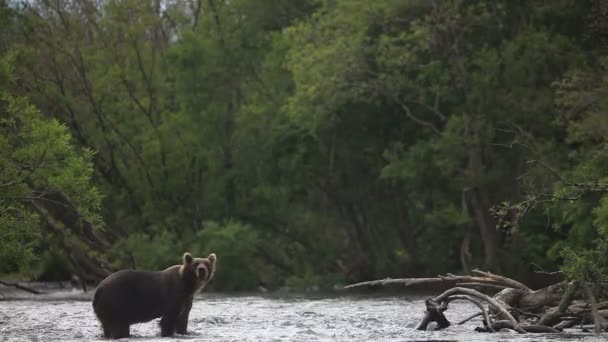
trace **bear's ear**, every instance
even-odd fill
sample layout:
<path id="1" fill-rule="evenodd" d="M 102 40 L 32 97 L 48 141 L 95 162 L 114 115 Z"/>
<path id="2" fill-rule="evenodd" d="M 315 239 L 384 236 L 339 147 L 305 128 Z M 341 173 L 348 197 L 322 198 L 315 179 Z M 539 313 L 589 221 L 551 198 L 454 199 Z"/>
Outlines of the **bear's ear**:
<path id="1" fill-rule="evenodd" d="M 188 264 L 192 262 L 193 260 L 193 258 L 191 254 L 187 252 L 183 254 L 183 262 L 184 264 Z"/>
<path id="2" fill-rule="evenodd" d="M 216 253 L 212 253 L 208 256 L 208 260 L 212 263 L 210 264 L 215 264 L 215 263 L 217 259 L 216 255 L 214 254 Z"/>

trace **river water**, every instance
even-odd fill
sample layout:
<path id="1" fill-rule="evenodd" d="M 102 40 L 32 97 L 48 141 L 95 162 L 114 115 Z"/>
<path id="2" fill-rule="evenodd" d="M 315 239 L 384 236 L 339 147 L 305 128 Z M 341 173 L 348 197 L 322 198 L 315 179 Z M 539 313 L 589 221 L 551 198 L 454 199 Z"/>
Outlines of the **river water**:
<path id="1" fill-rule="evenodd" d="M 203 293 L 195 301 L 190 316 L 188 336 L 178 335 L 173 338 L 161 338 L 157 321 L 131 326 L 131 338 L 123 340 L 136 341 L 207 341 L 211 342 L 250 341 L 270 342 L 289 341 L 463 341 L 471 342 L 482 341 L 608 341 L 608 334 L 598 335 L 573 331 L 559 335 L 519 334 L 507 332 L 492 334 L 474 332 L 474 328 L 480 325 L 480 319 L 475 319 L 463 325 L 455 325 L 458 321 L 476 312 L 477 308 L 465 302 L 453 302 L 446 315 L 454 325 L 443 331 L 423 332 L 414 329 L 422 316 L 424 308 L 423 297 L 418 295 L 354 295 L 349 293 L 324 295 L 269 294 L 231 295 Z M 92 294 L 74 290 L 54 290 L 47 294 L 35 296 L 18 292 L 0 293 L 0 341 L 90 341 L 103 340 L 100 326 L 93 313 L 91 302 Z"/>

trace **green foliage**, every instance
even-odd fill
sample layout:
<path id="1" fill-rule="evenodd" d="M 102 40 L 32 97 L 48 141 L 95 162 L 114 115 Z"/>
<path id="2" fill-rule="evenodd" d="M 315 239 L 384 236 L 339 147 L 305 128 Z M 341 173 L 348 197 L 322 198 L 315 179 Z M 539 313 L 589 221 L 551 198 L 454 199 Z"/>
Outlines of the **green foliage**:
<path id="1" fill-rule="evenodd" d="M 183 248 L 183 242 L 179 241 L 175 233 L 166 231 L 162 231 L 152 235 L 141 233 L 136 233 L 130 234 L 128 238 L 119 242 L 114 246 L 115 252 L 133 268 L 151 271 L 157 271 L 181 263 L 183 253 L 186 252 Z"/>
<path id="2" fill-rule="evenodd" d="M 90 150 L 80 150 L 71 145 L 71 138 L 66 127 L 54 119 L 47 119 L 23 98 L 16 98 L 4 93 L 0 99 L 0 107 L 2 111 L 0 118 L 0 186 L 2 193 L 0 200 L 0 255 L 4 261 L 0 266 L 2 272 L 16 271 L 20 267 L 28 265 L 34 257 L 34 249 L 42 236 L 40 229 L 42 223 L 30 202 L 45 201 L 44 195 L 51 192 L 60 192 L 68 198 L 85 219 L 95 223 L 100 223 L 99 210 L 102 197 L 96 187 L 91 184 L 92 166 L 90 161 L 92 154 Z"/>
<path id="3" fill-rule="evenodd" d="M 47 239 L 47 241 L 42 242 L 38 248 L 41 252 L 37 256 L 36 263 L 33 264 L 31 268 L 25 269 L 25 271 L 34 274 L 39 281 L 62 281 L 72 278 L 72 271 L 70 262 L 66 256 L 64 251 L 56 247 L 56 242 L 51 239 Z"/>
<path id="4" fill-rule="evenodd" d="M 608 243 L 604 240 L 598 242 L 596 250 L 590 250 L 574 249 L 567 247 L 563 250 L 562 255 L 565 261 L 562 269 L 567 278 L 573 280 L 577 280 L 589 282 L 595 282 L 603 280 L 608 276 L 608 264 L 606 261 L 606 256 L 608 252 Z"/>
<path id="5" fill-rule="evenodd" d="M 260 282 L 263 268 L 259 267 L 260 261 L 256 255 L 261 242 L 256 231 L 249 226 L 233 221 L 228 221 L 223 224 L 211 221 L 206 223 L 202 230 L 195 234 L 192 241 L 187 242 L 196 255 L 205 256 L 212 252 L 218 255 L 217 271 L 213 286 L 218 289 L 229 290 L 245 290 L 255 288 Z"/>
<path id="6" fill-rule="evenodd" d="M 4 261 L 0 265 L 0 273 L 5 273 L 14 272 L 23 267 L 30 265 L 34 258 L 34 248 L 40 235 L 38 228 L 39 222 L 37 215 L 31 213 L 22 205 L 9 204 L 4 199 L 0 204 L 0 258 Z"/>
<path id="7" fill-rule="evenodd" d="M 0 45 L 3 94 L 0 145 L 0 253 L 2 270 L 11 271 L 48 245 L 63 249 L 60 239 L 53 239 L 27 198 L 55 190 L 72 202 L 79 219 L 104 228 L 88 231 L 59 214 L 85 246 L 102 245 L 94 252 L 113 261 L 114 268 L 160 269 L 178 263 L 184 250 L 197 255 L 218 254 L 218 272 L 213 287 L 223 290 L 290 287 L 313 288 L 378 277 L 423 275 L 479 267 L 523 274 L 533 263 L 549 269 L 562 266 L 573 279 L 596 279 L 605 275 L 600 257 L 608 233 L 607 170 L 608 91 L 605 52 L 588 38 L 602 35 L 598 8 L 587 2 L 561 0 L 548 3 L 503 1 L 445 2 L 382 0 L 261 0 L 211 1 L 198 8 L 179 2 L 158 3 L 126 0 L 51 7 L 48 1 L 31 1 L 28 9 L 0 4 Z"/>

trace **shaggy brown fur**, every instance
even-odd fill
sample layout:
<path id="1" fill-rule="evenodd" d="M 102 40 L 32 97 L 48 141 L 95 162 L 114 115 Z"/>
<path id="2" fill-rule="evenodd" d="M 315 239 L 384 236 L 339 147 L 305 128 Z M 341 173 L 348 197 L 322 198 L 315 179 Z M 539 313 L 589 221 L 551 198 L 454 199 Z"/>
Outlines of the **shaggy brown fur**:
<path id="1" fill-rule="evenodd" d="M 103 327 L 104 336 L 108 338 L 117 338 L 128 337 L 130 324 L 146 322 L 160 317 L 161 336 L 172 336 L 175 332 L 186 335 L 189 314 L 192 304 L 194 295 L 204 287 L 211 279 L 215 271 L 216 255 L 212 253 L 206 258 L 193 258 L 190 253 L 185 253 L 183 257 L 183 264 L 170 267 L 163 271 L 155 272 L 128 270 L 119 271 L 109 276 L 100 283 L 94 296 L 93 305 L 94 310 Z"/>

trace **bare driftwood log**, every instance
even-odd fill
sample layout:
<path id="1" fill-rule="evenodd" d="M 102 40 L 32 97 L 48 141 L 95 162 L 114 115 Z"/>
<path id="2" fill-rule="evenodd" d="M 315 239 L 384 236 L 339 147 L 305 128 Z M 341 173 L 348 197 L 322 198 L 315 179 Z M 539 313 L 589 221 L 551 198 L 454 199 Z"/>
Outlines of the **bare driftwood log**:
<path id="1" fill-rule="evenodd" d="M 528 325 L 524 325 L 520 327 L 524 332 L 537 333 L 559 333 L 560 331 L 552 327 L 532 324 Z M 511 321 L 505 320 L 500 320 L 493 323 L 491 327 L 495 330 L 507 329 L 516 330 Z"/>
<path id="2" fill-rule="evenodd" d="M 443 313 L 447 309 L 447 305 L 438 302 L 431 298 L 430 298 L 425 301 L 426 309 L 425 314 L 423 318 L 416 328 L 418 330 L 426 330 L 429 323 L 433 322 L 437 322 L 437 330 L 449 327 L 451 325 Z"/>
<path id="3" fill-rule="evenodd" d="M 512 323 L 513 329 L 519 332 L 525 332 L 519 327 L 519 323 L 515 319 L 509 312 L 506 307 L 494 298 L 490 297 L 489 296 L 472 289 L 463 288 L 459 287 L 455 287 L 446 291 L 434 299 L 438 302 L 449 302 L 452 296 L 457 295 L 463 294 L 477 299 L 485 302 L 489 304 L 491 310 L 499 312 L 501 316 L 505 318 Z"/>
<path id="4" fill-rule="evenodd" d="M 425 331 L 431 322 L 437 322 L 436 330 L 448 328 L 451 324 L 444 314 L 450 302 L 457 300 L 466 300 L 477 306 L 481 311 L 460 322 L 462 324 L 479 316 L 483 317 L 483 327 L 478 327 L 475 331 L 492 332 L 507 328 L 522 333 L 558 333 L 564 329 L 579 326 L 588 326 L 592 322 L 595 331 L 599 332 L 608 328 L 608 301 L 598 302 L 598 298 L 607 296 L 600 291 L 599 295 L 593 292 L 590 285 L 563 281 L 538 290 L 533 290 L 521 282 L 502 276 L 478 270 L 473 270 L 474 275 L 454 275 L 449 273 L 432 278 L 403 278 L 395 279 L 389 278 L 353 284 L 345 287 L 347 289 L 363 286 L 398 284 L 409 286 L 432 284 L 449 286 L 450 288 L 438 296 L 425 301 L 426 311 L 416 329 Z M 491 296 L 477 290 L 495 293 Z"/>
<path id="5" fill-rule="evenodd" d="M 494 332 L 494 328 L 492 327 L 492 323 L 489 316 L 488 311 L 483 305 L 481 302 L 469 296 L 465 295 L 453 295 L 449 297 L 450 302 L 451 301 L 456 300 L 466 300 L 474 304 L 480 308 L 481 312 L 475 315 L 476 316 L 480 315 L 480 314 L 484 316 L 485 322 L 485 323 L 489 328 L 492 332 Z M 458 324 L 463 324 L 464 322 L 464 321 L 460 323 Z M 448 303 L 447 300 L 446 303 Z"/>
<path id="6" fill-rule="evenodd" d="M 461 325 L 471 320 L 484 314 L 484 312 L 478 312 L 464 319 L 459 322 L 458 321 L 458 325 Z M 485 312 L 485 307 L 484 310 Z"/>
<path id="7" fill-rule="evenodd" d="M 14 287 L 21 290 L 29 292 L 33 294 L 43 294 L 44 292 L 38 290 L 21 284 L 17 283 L 8 282 L 0 280 L 0 284 L 9 287 Z"/>
<path id="8" fill-rule="evenodd" d="M 575 282 L 571 282 L 557 307 L 549 310 L 541 317 L 537 323 L 538 325 L 552 326 L 558 324 L 561 320 L 561 318 L 564 313 L 574 298 L 575 293 L 577 285 Z"/>
<path id="9" fill-rule="evenodd" d="M 366 286 L 382 285 L 395 284 L 402 284 L 406 286 L 414 285 L 425 284 L 452 283 L 454 281 L 445 280 L 441 278 L 398 278 L 400 279 L 385 278 L 385 279 L 363 282 L 350 285 L 343 287 L 346 289 L 357 287 Z"/>
<path id="10" fill-rule="evenodd" d="M 592 307 L 592 315 L 594 324 L 595 332 L 599 333 L 601 330 L 606 328 L 607 324 L 606 320 L 601 316 L 598 309 L 598 305 L 594 294 L 591 288 L 587 283 L 584 286 L 585 293 Z"/>
<path id="11" fill-rule="evenodd" d="M 532 290 L 523 284 L 515 280 L 505 277 L 497 275 L 495 275 L 489 272 L 484 272 L 476 269 L 471 272 L 479 274 L 491 279 L 496 280 L 496 281 L 509 287 L 519 289 L 528 292 L 532 292 Z"/>

